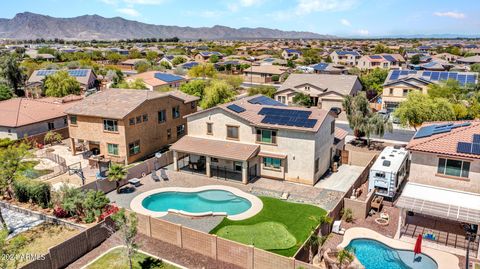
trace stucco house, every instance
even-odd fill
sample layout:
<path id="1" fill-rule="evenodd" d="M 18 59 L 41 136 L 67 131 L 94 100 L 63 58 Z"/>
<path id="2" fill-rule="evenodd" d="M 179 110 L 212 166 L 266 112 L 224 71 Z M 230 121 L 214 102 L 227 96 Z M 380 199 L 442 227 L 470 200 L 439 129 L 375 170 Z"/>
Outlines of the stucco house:
<path id="1" fill-rule="evenodd" d="M 298 50 L 294 49 L 284 49 L 282 52 L 282 58 L 288 60 L 297 59 L 301 57 L 302 56 L 302 52 Z"/>
<path id="2" fill-rule="evenodd" d="M 365 55 L 361 57 L 358 61 L 357 67 L 364 70 L 371 69 L 379 68 L 384 69 L 400 69 L 406 62 L 404 58 L 399 54 L 378 54 L 376 55 Z"/>
<path id="3" fill-rule="evenodd" d="M 255 95 L 191 114 L 187 116 L 188 134 L 172 145 L 171 149 L 174 153 L 174 170 L 186 170 L 204 174 L 208 177 L 229 175 L 230 179 L 241 181 L 246 184 L 255 177 L 262 177 L 314 185 L 323 174 L 329 169 L 336 150 L 336 145 L 343 145 L 344 137 L 341 132 L 336 132 L 334 117 L 328 111 L 315 108 L 302 108 L 288 107 L 281 103 L 261 95 Z M 189 157 L 180 160 L 180 155 Z M 340 136 L 335 140 L 336 133 Z"/>
<path id="4" fill-rule="evenodd" d="M 262 65 L 258 66 L 252 66 L 244 70 L 244 82 L 263 83 L 268 83 L 275 82 L 275 78 L 278 77 L 278 82 L 282 82 L 286 74 L 287 74 L 288 68 L 286 67 L 275 65 Z"/>
<path id="5" fill-rule="evenodd" d="M 167 91 L 173 89 L 179 89 L 180 85 L 187 82 L 186 78 L 182 76 L 166 73 L 158 71 L 149 71 L 133 75 L 124 79 L 128 82 L 132 82 L 138 79 L 142 80 L 146 86 L 149 90 L 158 91 L 158 90 L 163 91 Z"/>
<path id="6" fill-rule="evenodd" d="M 219 60 L 223 59 L 224 55 L 222 53 L 214 51 L 201 51 L 194 56 L 194 60 L 201 63 L 208 62 L 210 61 L 210 57 L 214 55 L 218 56 Z"/>
<path id="7" fill-rule="evenodd" d="M 348 66 L 352 67 L 357 65 L 361 55 L 358 51 L 352 50 L 334 50 L 330 55 L 332 62 L 333 63 L 337 65 L 339 64 Z"/>

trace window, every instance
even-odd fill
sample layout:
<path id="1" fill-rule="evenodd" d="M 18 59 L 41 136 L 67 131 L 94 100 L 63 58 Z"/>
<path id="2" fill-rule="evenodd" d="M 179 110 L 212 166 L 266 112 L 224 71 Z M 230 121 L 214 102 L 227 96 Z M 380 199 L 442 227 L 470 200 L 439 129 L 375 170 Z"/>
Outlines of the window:
<path id="1" fill-rule="evenodd" d="M 138 140 L 134 142 L 129 144 L 129 155 L 134 155 L 140 153 L 140 141 Z"/>
<path id="2" fill-rule="evenodd" d="M 192 102 L 191 103 L 191 109 L 195 109 L 196 105 L 196 102 L 194 101 Z"/>
<path id="3" fill-rule="evenodd" d="M 107 131 L 114 132 L 118 132 L 118 124 L 117 120 L 104 119 L 104 130 Z"/>
<path id="4" fill-rule="evenodd" d="M 407 89 L 403 89 L 403 96 L 407 96 L 409 92 L 409 90 Z"/>
<path id="5" fill-rule="evenodd" d="M 142 118 L 143 122 L 147 122 L 148 120 L 148 114 L 144 114 L 143 116 L 142 114 Z"/>
<path id="6" fill-rule="evenodd" d="M 447 159 L 443 158 L 439 158 L 437 172 L 439 174 L 458 177 L 468 178 L 469 174 L 470 164 L 470 162 L 459 160 Z"/>
<path id="7" fill-rule="evenodd" d="M 136 119 L 136 123 L 138 124 L 142 122 L 142 116 L 137 116 Z"/>
<path id="8" fill-rule="evenodd" d="M 129 121 L 129 125 L 135 125 L 135 118 L 130 118 Z"/>
<path id="9" fill-rule="evenodd" d="M 227 126 L 227 138 L 232 139 L 239 139 L 239 133 L 238 131 L 239 127 L 235 126 Z"/>
<path id="10" fill-rule="evenodd" d="M 265 143 L 269 143 L 274 144 L 276 143 L 276 133 L 278 133 L 274 130 L 262 129 L 257 129 L 257 142 Z"/>
<path id="11" fill-rule="evenodd" d="M 176 129 L 177 133 L 177 138 L 178 138 L 184 135 L 185 133 L 185 126 L 183 123 L 182 125 L 178 125 Z"/>
<path id="12" fill-rule="evenodd" d="M 315 169 L 315 173 L 317 173 L 319 170 L 319 158 L 316 158 L 315 161 L 315 167 L 314 165 Z"/>
<path id="13" fill-rule="evenodd" d="M 113 155 L 119 155 L 118 148 L 118 144 L 108 144 L 110 143 L 107 144 L 108 154 Z"/>
<path id="14" fill-rule="evenodd" d="M 65 116 L 64 121 L 64 125 L 67 125 L 68 124 L 67 119 Z"/>
<path id="15" fill-rule="evenodd" d="M 172 116 L 175 120 L 175 118 L 179 118 L 180 116 L 180 107 L 178 106 L 176 106 L 172 108 Z"/>
<path id="16" fill-rule="evenodd" d="M 47 123 L 48 125 L 48 130 L 52 130 L 55 129 L 54 124 L 54 122 L 49 122 Z"/>
<path id="17" fill-rule="evenodd" d="M 241 172 L 242 170 L 242 162 L 234 162 L 234 170 L 237 172 Z"/>
<path id="18" fill-rule="evenodd" d="M 165 122 L 166 120 L 166 110 L 162 110 L 158 112 L 158 122 L 161 123 Z"/>
<path id="19" fill-rule="evenodd" d="M 70 118 L 70 123 L 74 125 L 78 124 L 77 123 L 77 116 L 73 115 L 69 116 Z"/>
<path id="20" fill-rule="evenodd" d="M 167 129 L 167 139 L 170 140 L 171 138 L 171 129 Z"/>
<path id="21" fill-rule="evenodd" d="M 376 172 L 375 175 L 375 177 L 380 178 L 385 178 L 385 173 L 380 172 Z"/>
<path id="22" fill-rule="evenodd" d="M 266 157 L 263 158 L 263 163 L 265 167 L 269 168 L 280 169 L 281 165 L 281 159 Z"/>
<path id="23" fill-rule="evenodd" d="M 218 163 L 218 158 L 216 158 L 212 157 L 211 160 L 212 164 L 214 161 L 214 163 Z"/>
<path id="24" fill-rule="evenodd" d="M 393 88 L 389 88 L 389 95 L 393 95 L 394 91 L 394 89 Z"/>
<path id="25" fill-rule="evenodd" d="M 335 121 L 334 119 L 331 123 L 331 134 L 334 134 L 335 130 Z"/>
<path id="26" fill-rule="evenodd" d="M 207 123 L 207 134 L 212 135 L 213 133 L 213 123 Z"/>

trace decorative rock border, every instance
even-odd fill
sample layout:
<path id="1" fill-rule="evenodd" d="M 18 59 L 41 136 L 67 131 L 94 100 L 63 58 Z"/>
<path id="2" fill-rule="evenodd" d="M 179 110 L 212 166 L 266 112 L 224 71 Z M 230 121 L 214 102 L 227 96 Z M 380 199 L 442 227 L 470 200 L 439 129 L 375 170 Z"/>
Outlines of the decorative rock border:
<path id="1" fill-rule="evenodd" d="M 249 218 L 260 212 L 263 207 L 262 201 L 257 197 L 251 194 L 242 191 L 236 188 L 227 186 L 217 185 L 208 185 L 194 188 L 176 187 L 168 187 L 151 190 L 138 195 L 130 202 L 130 207 L 133 211 L 156 218 L 165 216 L 170 212 L 194 217 L 213 216 L 221 216 L 225 215 L 228 219 L 235 220 L 241 220 Z M 221 190 L 230 192 L 239 197 L 246 199 L 251 203 L 251 207 L 243 213 L 232 215 L 228 215 L 224 212 L 210 212 L 212 211 L 197 213 L 193 213 L 180 210 L 170 209 L 167 211 L 154 211 L 147 209 L 142 205 L 142 201 L 149 196 L 164 192 L 195 192 L 204 191 L 206 190 Z"/>

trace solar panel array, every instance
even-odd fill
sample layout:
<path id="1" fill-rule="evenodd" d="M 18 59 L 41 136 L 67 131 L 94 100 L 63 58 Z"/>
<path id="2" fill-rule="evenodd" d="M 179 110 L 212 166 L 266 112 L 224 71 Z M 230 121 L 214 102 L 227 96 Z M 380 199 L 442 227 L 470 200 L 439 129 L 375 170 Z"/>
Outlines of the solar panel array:
<path id="1" fill-rule="evenodd" d="M 392 62 L 397 62 L 396 58 L 392 57 L 394 56 L 388 55 L 383 55 L 383 56 L 387 61 Z"/>
<path id="2" fill-rule="evenodd" d="M 325 70 L 328 66 L 330 64 L 326 63 L 319 63 L 313 66 L 314 71 L 315 70 L 319 70 L 320 71 Z"/>
<path id="3" fill-rule="evenodd" d="M 298 110 L 294 110 L 274 108 L 262 108 L 258 114 L 266 117 L 261 121 L 262 123 L 279 125 L 301 127 L 308 128 L 312 128 L 316 125 L 317 121 L 316 119 L 311 119 L 307 118 L 313 113 L 310 111 Z"/>
<path id="4" fill-rule="evenodd" d="M 164 81 L 168 83 L 178 81 L 183 80 L 183 78 L 179 76 L 174 75 L 165 73 L 161 73 L 159 72 L 154 74 L 154 77 L 160 80 Z"/>
<path id="5" fill-rule="evenodd" d="M 249 103 L 254 104 L 262 105 L 277 106 L 286 106 L 286 105 L 282 103 L 268 97 L 264 96 L 259 96 L 248 100 Z"/>
<path id="6" fill-rule="evenodd" d="M 472 143 L 468 142 L 458 142 L 457 147 L 457 153 L 462 153 L 469 154 L 480 155 L 480 134 L 474 134 L 473 137 L 473 141 Z"/>
<path id="7" fill-rule="evenodd" d="M 450 132 L 453 129 L 461 127 L 465 127 L 470 125 L 470 123 L 466 123 L 456 124 L 450 123 L 448 124 L 440 124 L 442 125 L 435 124 L 427 126 L 420 128 L 416 134 L 415 133 L 414 139 L 429 137 L 437 134 Z"/>
<path id="8" fill-rule="evenodd" d="M 450 79 L 457 80 L 462 86 L 468 84 L 475 84 L 477 77 L 475 74 L 471 73 L 453 72 L 431 71 L 427 71 L 403 70 L 394 70 L 391 74 L 389 80 L 397 80 L 406 76 L 411 75 L 416 75 L 417 73 L 422 76 L 420 77 L 431 81 L 442 81 Z"/>
<path id="9" fill-rule="evenodd" d="M 85 77 L 88 73 L 89 70 L 85 69 L 74 69 L 70 70 L 67 70 L 70 76 L 77 77 Z M 40 70 L 37 72 L 37 76 L 47 76 L 55 73 L 59 71 L 60 70 Z"/>
<path id="10" fill-rule="evenodd" d="M 246 110 L 242 107 L 235 104 L 230 104 L 232 105 L 228 105 L 227 108 L 237 113 L 240 113 L 245 111 Z"/>
<path id="11" fill-rule="evenodd" d="M 369 56 L 371 59 L 382 59 L 382 56 L 378 55 L 373 55 Z"/>

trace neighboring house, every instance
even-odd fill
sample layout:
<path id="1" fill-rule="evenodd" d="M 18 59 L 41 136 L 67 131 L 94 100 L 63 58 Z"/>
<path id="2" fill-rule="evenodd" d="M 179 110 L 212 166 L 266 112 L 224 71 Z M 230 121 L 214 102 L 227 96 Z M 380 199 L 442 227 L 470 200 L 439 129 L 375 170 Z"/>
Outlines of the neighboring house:
<path id="1" fill-rule="evenodd" d="M 281 59 L 269 57 L 267 58 L 265 58 L 258 62 L 259 65 L 280 65 L 284 66 L 287 65 L 287 61 L 283 59 Z"/>
<path id="2" fill-rule="evenodd" d="M 357 67 L 364 70 L 377 68 L 388 69 L 400 69 L 406 62 L 404 58 L 399 54 L 378 54 L 376 55 L 364 55 L 359 59 Z"/>
<path id="3" fill-rule="evenodd" d="M 130 76 L 125 79 L 128 82 L 132 82 L 140 78 L 145 84 L 149 90 L 153 90 L 155 91 L 159 90 L 163 91 L 167 91 L 171 89 L 179 89 L 180 85 L 186 83 L 187 79 L 182 76 L 170 74 L 158 71 L 149 71 L 137 74 Z"/>
<path id="4" fill-rule="evenodd" d="M 361 55 L 359 52 L 355 51 L 335 50 L 330 55 L 333 64 L 339 65 L 338 64 L 342 65 L 351 66 L 349 67 L 357 66 L 358 62 L 361 57 Z"/>
<path id="5" fill-rule="evenodd" d="M 441 54 L 437 54 L 433 56 L 432 55 L 433 60 L 437 59 L 441 59 L 451 63 L 456 62 L 457 59 L 461 58 L 460 56 L 448 53 L 439 53 Z"/>
<path id="6" fill-rule="evenodd" d="M 197 62 L 188 62 L 183 64 L 180 66 L 184 69 L 187 69 L 188 70 L 194 67 L 195 66 L 199 65 L 199 63 Z"/>
<path id="7" fill-rule="evenodd" d="M 171 147 L 174 152 L 174 170 L 193 170 L 211 176 L 227 177 L 246 183 L 257 177 L 262 177 L 314 185 L 319 179 L 330 167 L 335 154 L 337 145 L 343 145 L 344 136 L 335 141 L 335 118 L 325 110 L 314 108 L 306 108 L 288 107 L 267 97 L 260 95 L 256 95 L 195 113 L 187 116 L 188 135 L 182 138 Z M 179 154 L 188 155 L 188 161 L 179 161 Z"/>
<path id="8" fill-rule="evenodd" d="M 284 49 L 282 52 L 282 58 L 286 60 L 291 60 L 300 58 L 302 55 L 303 54 L 299 51 L 294 49 Z"/>
<path id="9" fill-rule="evenodd" d="M 186 62 L 190 59 L 186 56 L 182 55 L 165 55 L 165 56 L 161 58 L 158 62 L 159 64 L 163 63 L 167 63 L 172 69 L 174 67 L 173 60 L 174 59 L 177 57 L 181 57 L 185 59 L 185 63 Z"/>
<path id="10" fill-rule="evenodd" d="M 476 55 L 477 56 L 473 56 L 461 58 L 457 59 L 457 62 L 463 64 L 476 64 L 480 63 L 480 56 Z"/>
<path id="11" fill-rule="evenodd" d="M 69 118 L 69 129 L 72 148 L 72 153 L 75 154 L 76 146 L 83 145 L 90 151 L 94 151 L 115 162 L 129 164 L 145 157 L 176 141 L 186 133 L 186 120 L 184 116 L 196 112 L 198 98 L 176 91 L 162 93 L 145 90 L 119 89 L 110 89 L 88 96 L 81 102 L 66 111 Z"/>
<path id="12" fill-rule="evenodd" d="M 120 63 L 121 66 L 128 68 L 132 70 L 134 70 L 137 63 L 144 62 L 149 62 L 145 59 L 139 58 L 141 59 L 128 59 Z"/>
<path id="13" fill-rule="evenodd" d="M 39 137 L 38 142 L 43 144 L 43 136 L 49 131 L 55 131 L 61 133 L 64 138 L 68 137 L 68 131 L 67 116 L 64 111 L 77 103 L 82 98 L 78 96 L 70 96 L 62 98 L 43 98 L 39 99 L 15 98 L 0 102 L 0 138 L 8 138 L 14 140 L 26 137 Z"/>
<path id="14" fill-rule="evenodd" d="M 445 122 L 427 123 L 422 126 L 408 144 L 407 148 L 411 154 L 409 179 L 394 205 L 401 209 L 400 216 L 400 227 L 403 232 L 410 231 L 409 227 L 418 230 L 431 230 L 425 227 L 435 227 L 437 239 L 428 241 L 432 244 L 439 244 L 443 248 L 447 247 L 462 248 L 462 254 L 466 246 L 464 226 L 468 225 L 475 230 L 480 223 L 480 121 Z M 478 249 L 478 239 L 470 244 L 473 249 Z M 430 226 L 431 223 L 437 223 L 442 225 Z"/>
<path id="15" fill-rule="evenodd" d="M 35 70 L 31 75 L 27 81 L 25 87 L 25 93 L 27 97 L 40 98 L 43 88 L 43 84 L 44 80 L 47 76 L 55 73 L 60 70 L 46 70 L 42 69 L 40 70 Z M 80 84 L 81 92 L 83 93 L 88 90 L 96 87 L 96 81 L 97 77 L 92 69 L 70 69 L 66 70 L 70 76 L 74 77 Z"/>
<path id="16" fill-rule="evenodd" d="M 406 60 L 410 60 L 413 56 L 418 55 L 422 58 L 422 57 L 426 58 L 424 57 L 430 57 L 430 54 L 424 52 L 418 51 L 406 51 L 404 55 L 404 57 Z"/>
<path id="17" fill-rule="evenodd" d="M 274 76 L 278 76 L 278 82 L 282 82 L 284 78 L 287 73 L 288 68 L 276 65 L 262 65 L 258 66 L 252 66 L 244 70 L 244 82 L 263 83 L 269 83 L 274 82 L 275 78 Z"/>
<path id="18" fill-rule="evenodd" d="M 342 109 L 342 104 L 344 97 L 348 95 L 355 96 L 358 92 L 362 90 L 362 84 L 356 75 L 342 75 L 320 74 L 291 74 L 278 90 L 275 95 L 275 100 L 288 105 L 292 105 L 294 104 L 293 100 L 296 94 L 301 93 L 310 96 L 313 106 L 317 106 L 322 109 L 329 110 L 334 107 Z M 346 120 L 346 116 L 343 111 L 338 117 L 342 120 Z"/>
<path id="19" fill-rule="evenodd" d="M 197 62 L 203 63 L 205 62 L 209 62 L 211 56 L 213 55 L 217 55 L 219 58 L 219 60 L 223 59 L 223 57 L 224 57 L 222 53 L 214 51 L 201 51 L 195 55 L 194 60 Z"/>
<path id="20" fill-rule="evenodd" d="M 451 79 L 458 81 L 461 86 L 477 83 L 477 78 L 478 74 L 473 72 L 450 72 L 428 71 L 404 70 L 391 70 L 389 73 L 383 85 L 382 104 L 382 109 L 385 109 L 391 113 L 402 101 L 406 100 L 408 93 L 415 90 L 420 91 L 425 94 L 427 94 L 428 86 L 433 83 L 437 83 Z"/>
<path id="21" fill-rule="evenodd" d="M 316 74 L 348 74 L 348 69 L 343 65 L 336 65 L 332 63 L 319 63 L 311 66 Z"/>

